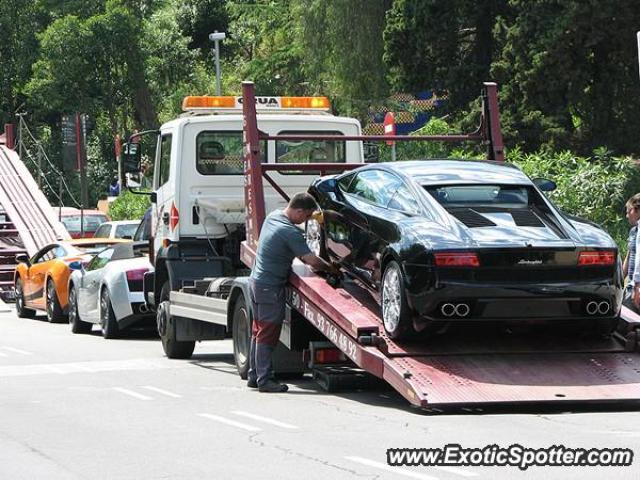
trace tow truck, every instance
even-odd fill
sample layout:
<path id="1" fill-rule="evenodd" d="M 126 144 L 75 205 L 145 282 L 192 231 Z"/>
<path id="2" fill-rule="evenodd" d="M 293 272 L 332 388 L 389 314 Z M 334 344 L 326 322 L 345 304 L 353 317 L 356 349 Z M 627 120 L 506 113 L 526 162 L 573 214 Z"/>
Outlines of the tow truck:
<path id="1" fill-rule="evenodd" d="M 563 335 L 550 331 L 496 329 L 489 336 L 481 330 L 486 326 L 478 325 L 436 336 L 430 341 L 396 342 L 385 335 L 377 305 L 362 288 L 350 281 L 330 282 L 296 260 L 286 286 L 287 312 L 274 362 L 275 372 L 301 375 L 310 368 L 323 385 L 330 389 L 357 372 L 365 372 L 387 383 L 414 406 L 422 408 L 524 404 L 593 402 L 604 403 L 637 402 L 640 397 L 639 316 L 623 306 L 617 331 L 609 337 L 582 336 L 578 326 Z M 190 358 L 196 340 L 231 337 L 238 374 L 246 379 L 252 314 L 247 289 L 247 277 L 223 277 L 215 274 L 175 288 L 160 296 L 152 278 L 145 278 L 145 291 L 150 302 L 156 302 L 158 327 L 166 355 L 171 358 Z M 260 162 L 260 142 L 336 140 L 336 136 L 273 134 L 264 131 L 260 116 L 256 114 L 256 99 L 252 82 L 244 82 L 242 99 L 244 158 L 245 239 L 241 242 L 239 258 L 247 268 L 253 264 L 261 226 L 267 211 L 264 180 L 286 200 L 287 194 L 269 175 L 286 170 L 300 172 L 330 172 L 357 167 L 358 163 L 295 163 L 284 165 Z M 504 161 L 496 84 L 484 83 L 480 127 L 472 134 L 393 138 L 399 140 L 454 141 L 476 141 L 485 144 L 489 160 Z M 341 135 L 339 140 L 348 142 L 381 141 L 389 137 Z M 210 259 L 220 273 L 229 258 Z"/>

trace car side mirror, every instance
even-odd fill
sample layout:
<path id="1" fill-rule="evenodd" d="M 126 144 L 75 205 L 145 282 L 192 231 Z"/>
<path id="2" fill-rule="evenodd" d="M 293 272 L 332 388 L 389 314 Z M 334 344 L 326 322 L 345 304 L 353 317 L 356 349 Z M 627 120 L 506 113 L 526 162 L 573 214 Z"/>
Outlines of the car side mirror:
<path id="1" fill-rule="evenodd" d="M 546 192 L 550 192 L 556 190 L 557 186 L 557 184 L 553 181 L 549 179 L 539 177 L 533 179 L 533 182 L 541 191 Z"/>
<path id="2" fill-rule="evenodd" d="M 30 261 L 29 257 L 25 254 L 17 254 L 15 258 L 18 263 L 24 263 L 30 266 Z"/>
<path id="3" fill-rule="evenodd" d="M 78 270 L 83 270 L 83 265 L 81 261 L 73 261 L 68 265 L 69 269 L 73 271 Z"/>

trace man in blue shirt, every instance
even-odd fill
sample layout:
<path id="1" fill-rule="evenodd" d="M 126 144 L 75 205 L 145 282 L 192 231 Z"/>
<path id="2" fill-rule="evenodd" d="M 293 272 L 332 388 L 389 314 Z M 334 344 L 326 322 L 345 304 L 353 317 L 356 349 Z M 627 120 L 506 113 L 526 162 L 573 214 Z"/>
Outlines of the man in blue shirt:
<path id="1" fill-rule="evenodd" d="M 623 304 L 635 312 L 639 314 L 640 298 L 640 253 L 638 250 L 638 237 L 637 233 L 640 216 L 640 192 L 631 197 L 626 204 L 626 216 L 631 226 L 628 239 L 628 248 L 627 255 L 623 264 L 623 272 L 625 276 L 626 286 L 624 295 Z"/>
<path id="2" fill-rule="evenodd" d="M 338 272 L 337 267 L 325 261 L 311 252 L 300 228 L 296 226 L 309 220 L 317 208 L 316 200 L 307 193 L 298 193 L 292 197 L 287 207 L 283 210 L 274 211 L 266 217 L 261 230 L 256 257 L 249 280 L 249 288 L 253 310 L 253 324 L 250 354 L 250 368 L 248 374 L 248 387 L 258 388 L 260 392 L 284 392 L 288 390 L 287 385 L 274 381 L 271 361 L 273 351 L 278 342 L 285 313 L 285 294 L 284 287 L 288 278 L 293 260 L 298 258 L 316 270 Z"/>

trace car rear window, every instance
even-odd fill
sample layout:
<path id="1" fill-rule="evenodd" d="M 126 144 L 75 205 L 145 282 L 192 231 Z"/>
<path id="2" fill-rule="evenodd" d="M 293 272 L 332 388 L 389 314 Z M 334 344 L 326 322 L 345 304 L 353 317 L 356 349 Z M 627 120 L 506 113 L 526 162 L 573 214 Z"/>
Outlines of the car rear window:
<path id="1" fill-rule="evenodd" d="M 95 232 L 101 224 L 108 220 L 105 215 L 84 215 L 84 232 Z M 69 232 L 81 232 L 81 215 L 71 215 L 69 216 L 63 216 L 61 220 L 64 225 Z"/>
<path id="2" fill-rule="evenodd" d="M 134 235 L 139 224 L 123 224 L 117 226 L 115 236 L 117 238 L 122 238 L 126 237 L 133 238 Z"/>
<path id="3" fill-rule="evenodd" d="M 450 185 L 438 186 L 428 185 L 424 187 L 427 192 L 442 205 L 446 208 L 467 207 L 474 207 L 525 208 L 530 204 L 531 190 L 530 186 L 486 184 L 480 185 L 474 185 Z"/>

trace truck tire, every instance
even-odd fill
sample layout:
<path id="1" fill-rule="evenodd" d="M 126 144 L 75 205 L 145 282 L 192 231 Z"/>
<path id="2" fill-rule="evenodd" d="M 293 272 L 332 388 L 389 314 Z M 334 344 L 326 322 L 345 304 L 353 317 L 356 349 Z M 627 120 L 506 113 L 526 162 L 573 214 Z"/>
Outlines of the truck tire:
<path id="1" fill-rule="evenodd" d="M 16 313 L 18 317 L 23 318 L 35 318 L 36 311 L 25 307 L 24 289 L 22 279 L 18 278 L 15 285 L 15 301 Z"/>
<path id="2" fill-rule="evenodd" d="M 234 308 L 232 330 L 232 337 L 234 357 L 239 376 L 244 380 L 248 378 L 249 364 L 249 356 L 251 340 L 251 322 L 244 295 L 240 295 L 237 299 Z"/>
<path id="3" fill-rule="evenodd" d="M 171 287 L 167 280 L 162 286 L 159 302 L 156 313 L 156 319 L 158 328 L 158 332 L 161 338 L 163 349 L 166 356 L 171 359 L 187 359 L 191 357 L 195 348 L 195 341 L 178 341 L 176 338 L 176 329 L 175 320 L 169 315 L 169 302 Z"/>

